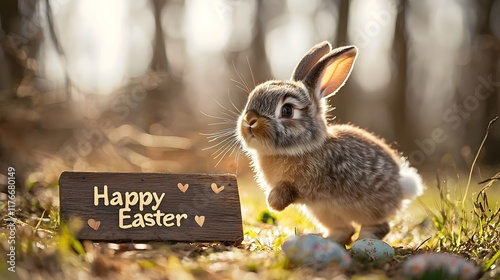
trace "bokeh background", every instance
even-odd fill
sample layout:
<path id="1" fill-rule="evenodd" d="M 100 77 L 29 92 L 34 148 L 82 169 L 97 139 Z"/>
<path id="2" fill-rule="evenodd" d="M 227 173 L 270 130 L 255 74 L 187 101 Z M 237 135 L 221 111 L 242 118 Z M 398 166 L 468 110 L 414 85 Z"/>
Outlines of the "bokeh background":
<path id="1" fill-rule="evenodd" d="M 351 44 L 358 46 L 360 54 L 349 82 L 330 102 L 335 109 L 332 113 L 336 122 L 354 123 L 383 137 L 410 158 L 411 163 L 431 180 L 440 169 L 457 173 L 469 167 L 485 134 L 488 122 L 500 113 L 500 0 L 399 0 L 286 0 L 165 0 L 17 0 L 1 0 L 0 8 L 0 173 L 5 174 L 9 165 L 15 167 L 19 185 L 26 181 L 53 184 L 63 170 L 80 170 L 238 173 L 239 177 L 251 176 L 246 157 L 227 154 L 218 166 L 217 149 L 203 150 L 214 144 L 204 134 L 231 127 L 231 122 L 221 126 L 209 124 L 219 122 L 219 118 L 235 119 L 237 110 L 243 107 L 248 93 L 255 84 L 272 78 L 287 79 L 302 55 L 314 44 L 327 39 L 335 46 Z M 500 124 L 493 125 L 478 160 L 483 170 L 498 170 L 500 165 Z M 486 179 L 495 173 L 484 171 Z"/>

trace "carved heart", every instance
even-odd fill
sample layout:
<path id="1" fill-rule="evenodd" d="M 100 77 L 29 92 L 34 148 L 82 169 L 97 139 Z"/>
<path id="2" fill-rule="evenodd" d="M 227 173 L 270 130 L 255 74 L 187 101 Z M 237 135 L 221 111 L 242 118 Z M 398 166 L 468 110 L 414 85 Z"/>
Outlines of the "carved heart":
<path id="1" fill-rule="evenodd" d="M 90 228 L 91 228 L 96 231 L 99 229 L 101 222 L 99 221 L 97 221 L 93 219 L 89 219 L 87 222 Z"/>
<path id="2" fill-rule="evenodd" d="M 196 223 L 201 227 L 203 227 L 204 222 L 205 220 L 205 216 L 200 216 L 196 215 L 195 218 Z"/>
<path id="3" fill-rule="evenodd" d="M 218 187 L 216 183 L 212 183 L 211 185 L 211 189 L 212 189 L 214 193 L 218 194 L 219 193 L 223 190 L 224 190 L 224 186 Z"/>
<path id="4" fill-rule="evenodd" d="M 186 192 L 189 186 L 189 184 L 187 184 L 187 183 L 183 185 L 184 184 L 178 183 L 178 185 L 177 185 L 179 189 L 180 190 L 184 193 Z"/>

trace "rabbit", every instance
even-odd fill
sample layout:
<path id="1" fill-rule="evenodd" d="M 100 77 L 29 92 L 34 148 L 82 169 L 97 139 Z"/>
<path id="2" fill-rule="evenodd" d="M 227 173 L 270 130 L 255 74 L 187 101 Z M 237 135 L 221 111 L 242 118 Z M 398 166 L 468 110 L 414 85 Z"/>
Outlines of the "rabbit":
<path id="1" fill-rule="evenodd" d="M 404 204 L 423 193 L 422 179 L 414 168 L 382 139 L 352 124 L 328 124 L 326 114 L 328 110 L 326 99 L 336 93 L 346 82 L 352 70 L 358 51 L 355 46 L 347 46 L 334 49 L 326 41 L 313 46 L 298 63 L 289 81 L 270 80 L 255 87 L 250 93 L 246 104 L 237 120 L 236 133 L 244 151 L 250 159 L 258 183 L 265 192 L 268 206 L 271 210 L 282 211 L 291 204 L 299 204 L 311 219 L 317 222 L 326 237 L 336 242 L 350 244 L 355 230 L 353 223 L 360 226 L 359 239 L 369 238 L 382 239 L 391 231 L 388 221 Z"/>

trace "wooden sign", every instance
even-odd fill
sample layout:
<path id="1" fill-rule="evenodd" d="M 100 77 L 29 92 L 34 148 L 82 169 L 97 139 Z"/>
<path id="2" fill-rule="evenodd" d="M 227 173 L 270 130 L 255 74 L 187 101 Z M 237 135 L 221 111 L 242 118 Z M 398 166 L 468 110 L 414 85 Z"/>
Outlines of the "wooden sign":
<path id="1" fill-rule="evenodd" d="M 77 239 L 86 240 L 122 242 L 139 241 L 174 241 L 197 242 L 219 242 L 239 244 L 243 239 L 241 211 L 236 176 L 227 174 L 186 174 L 95 172 L 62 172 L 59 183 L 61 218 L 66 221 L 74 217 L 84 220 L 84 226 L 77 235 Z"/>

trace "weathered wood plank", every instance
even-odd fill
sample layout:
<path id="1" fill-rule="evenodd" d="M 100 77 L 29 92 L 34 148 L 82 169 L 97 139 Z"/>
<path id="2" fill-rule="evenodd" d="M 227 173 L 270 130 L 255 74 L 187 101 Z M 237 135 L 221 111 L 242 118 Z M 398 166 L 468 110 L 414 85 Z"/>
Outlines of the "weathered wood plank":
<path id="1" fill-rule="evenodd" d="M 68 221 L 72 216 L 84 220 L 84 226 L 76 237 L 80 239 L 99 241 L 128 242 L 133 241 L 175 241 L 198 242 L 221 242 L 240 243 L 243 239 L 241 210 L 236 176 L 228 174 L 187 174 L 96 172 L 62 172 L 60 179 L 60 203 L 61 219 Z"/>

